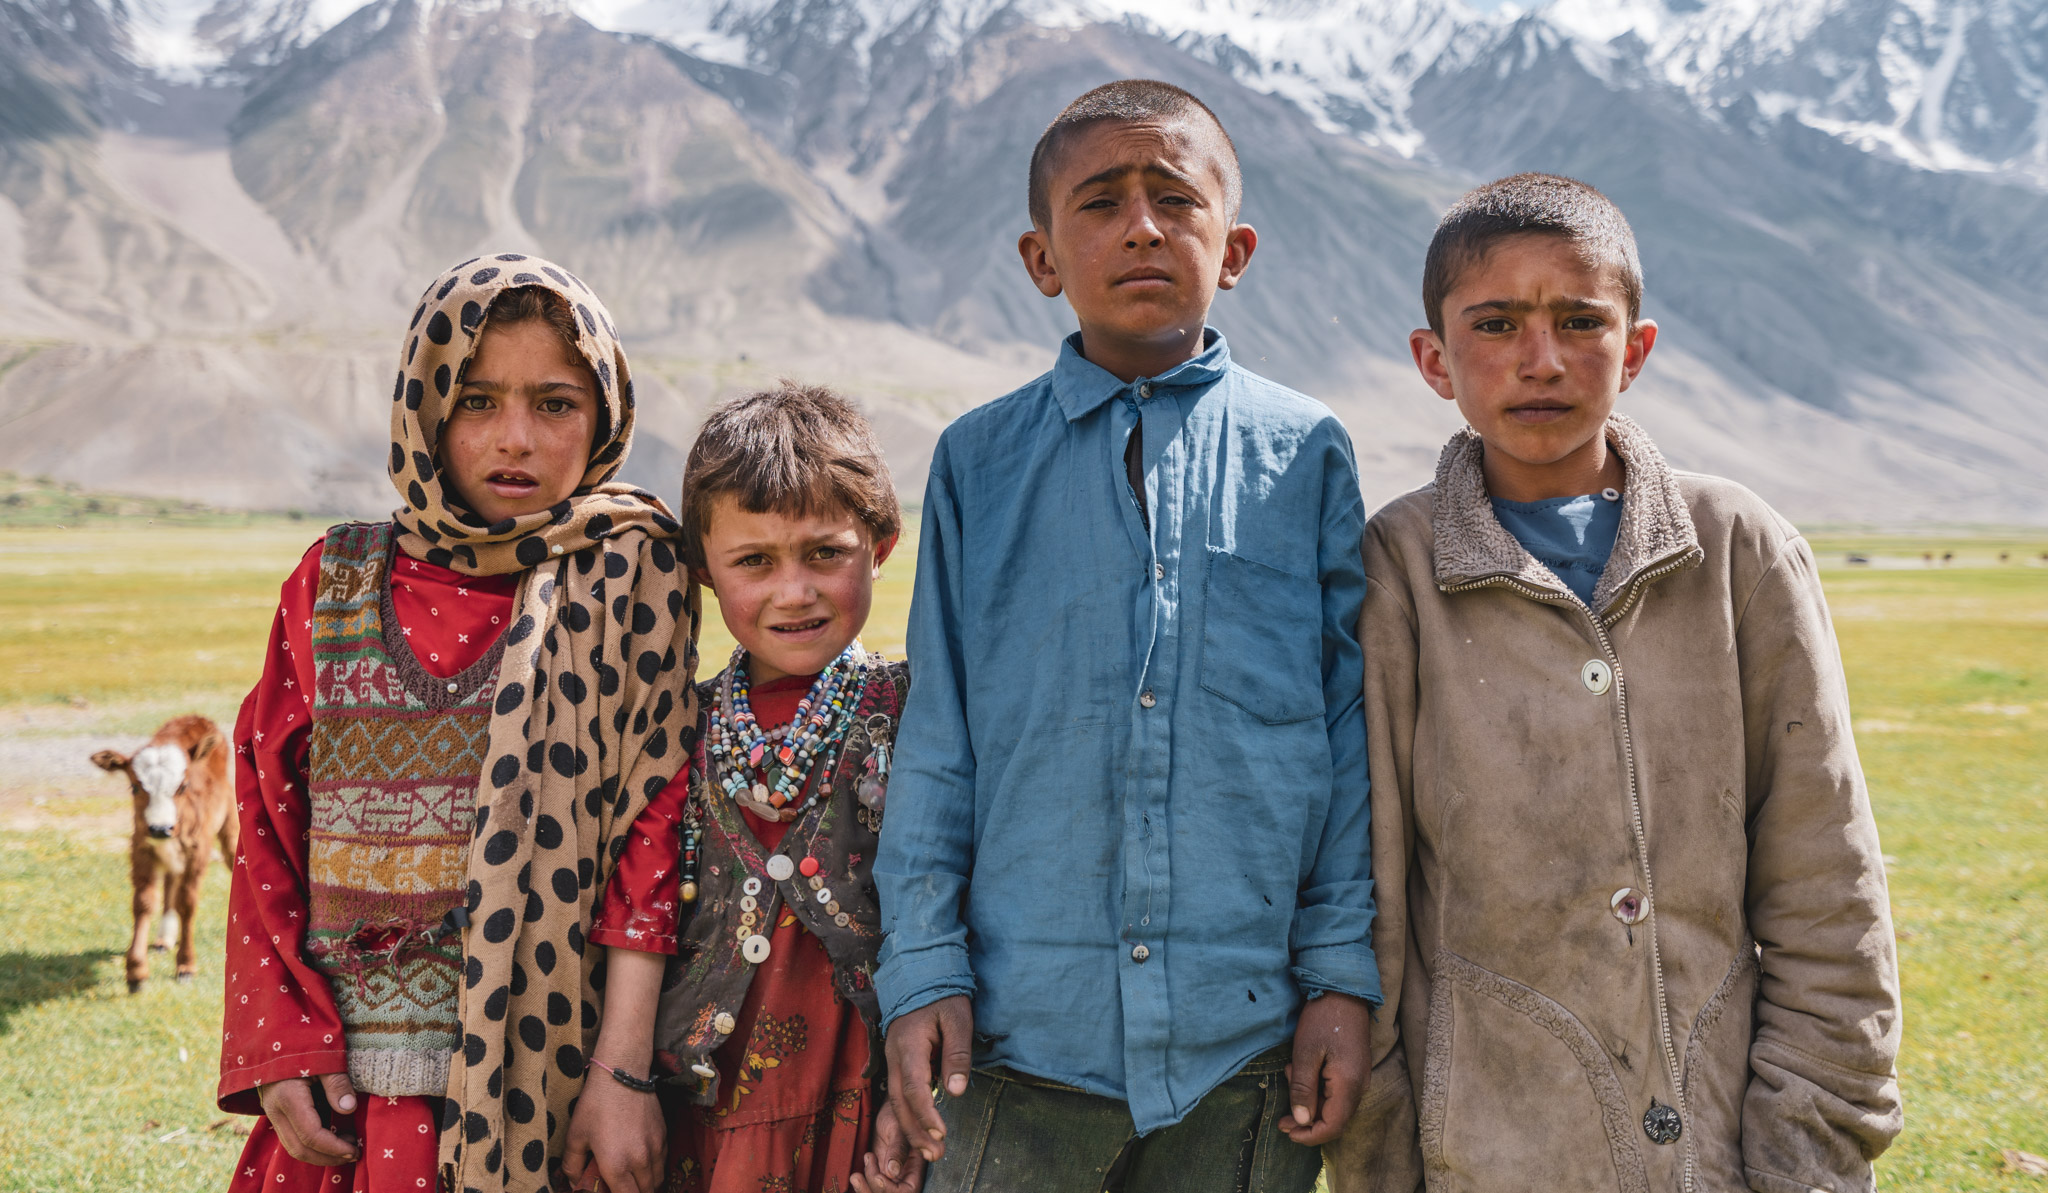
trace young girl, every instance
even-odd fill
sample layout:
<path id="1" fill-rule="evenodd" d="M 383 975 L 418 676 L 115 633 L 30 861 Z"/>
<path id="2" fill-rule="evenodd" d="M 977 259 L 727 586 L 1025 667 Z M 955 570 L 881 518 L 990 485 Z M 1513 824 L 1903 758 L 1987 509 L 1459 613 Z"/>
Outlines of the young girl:
<path id="1" fill-rule="evenodd" d="M 635 418 L 629 370 L 608 314 L 582 281 L 543 260 L 510 253 L 465 262 L 431 284 L 406 331 L 393 398 L 389 472 L 404 502 L 390 522 L 332 527 L 284 584 L 262 678 L 243 706 L 236 730 L 241 846 L 232 874 L 220 1106 L 262 1115 L 230 1182 L 236 1193 L 351 1190 L 542 1189 L 560 1148 L 595 1027 L 588 911 L 633 817 L 679 768 L 692 742 L 696 589 L 676 568 L 676 522 L 656 497 L 608 480 L 625 460 Z"/>
<path id="2" fill-rule="evenodd" d="M 881 933 L 870 871 L 888 778 L 888 753 L 909 677 L 905 666 L 865 652 L 856 639 L 869 613 L 873 583 L 901 528 L 894 489 L 867 421 L 847 402 L 827 391 L 786 386 L 721 406 L 704 425 L 688 459 L 683 496 L 684 551 L 696 577 L 711 586 L 738 647 L 728 668 L 699 688 L 701 745 L 689 767 L 636 821 L 590 937 L 610 952 L 603 1029 L 591 1062 L 599 1070 L 575 1111 L 564 1168 L 579 1186 L 642 1193 L 663 1181 L 664 1114 L 652 1093 L 657 1072 L 677 1094 L 667 1116 L 666 1187 L 674 1193 L 756 1193 L 759 1189 L 844 1190 L 861 1166 L 878 1116 L 878 1010 L 871 980 Z"/>

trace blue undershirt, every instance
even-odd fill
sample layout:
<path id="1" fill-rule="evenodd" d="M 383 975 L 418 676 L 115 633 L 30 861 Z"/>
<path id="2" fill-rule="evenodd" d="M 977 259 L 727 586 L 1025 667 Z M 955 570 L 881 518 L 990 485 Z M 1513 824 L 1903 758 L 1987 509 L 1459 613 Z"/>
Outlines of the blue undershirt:
<path id="1" fill-rule="evenodd" d="M 1520 503 L 1492 497 L 1491 503 L 1498 521 L 1538 560 L 1550 568 L 1589 607 L 1616 540 L 1623 501 L 1593 494 Z"/>

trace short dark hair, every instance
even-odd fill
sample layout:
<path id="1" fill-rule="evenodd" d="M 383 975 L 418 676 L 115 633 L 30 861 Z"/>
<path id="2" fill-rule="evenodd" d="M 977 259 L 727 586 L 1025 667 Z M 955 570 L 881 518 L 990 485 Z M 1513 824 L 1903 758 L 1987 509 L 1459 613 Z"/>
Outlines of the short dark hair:
<path id="1" fill-rule="evenodd" d="M 1586 183 L 1554 174 L 1520 173 L 1488 183 L 1465 194 L 1444 213 L 1428 248 L 1423 275 L 1423 299 L 1430 328 L 1440 336 L 1444 331 L 1443 305 L 1463 271 L 1484 258 L 1496 243 L 1512 237 L 1530 234 L 1556 236 L 1579 246 L 1598 261 L 1616 267 L 1624 292 L 1631 327 L 1639 317 L 1644 284 L 1635 238 L 1625 216 L 1611 200 Z"/>
<path id="2" fill-rule="evenodd" d="M 527 285 L 513 287 L 500 291 L 493 299 L 484 320 L 487 326 L 503 327 L 535 322 L 545 323 L 564 341 L 573 359 L 582 360 L 578 343 L 580 331 L 569 303 L 561 294 L 542 286 Z"/>
<path id="3" fill-rule="evenodd" d="M 690 566 L 705 567 L 704 539 L 716 499 L 730 494 L 744 511 L 798 517 L 840 508 L 855 515 L 878 543 L 900 532 L 902 516 L 890 473 L 870 423 L 850 401 L 829 388 L 784 380 L 776 388 L 729 400 L 715 408 L 699 432 L 686 462 L 681 501 L 683 555 Z"/>
<path id="4" fill-rule="evenodd" d="M 1220 157 L 1224 178 L 1226 218 L 1235 223 L 1242 202 L 1242 174 L 1233 141 L 1213 112 L 1196 96 L 1170 83 L 1147 79 L 1125 79 L 1099 86 L 1075 99 L 1047 126 L 1035 146 L 1030 161 L 1028 192 L 1029 215 L 1035 227 L 1049 228 L 1051 215 L 1050 178 L 1068 141 L 1087 128 L 1102 122 L 1136 123 L 1199 120 L 1213 127 L 1223 146 Z"/>

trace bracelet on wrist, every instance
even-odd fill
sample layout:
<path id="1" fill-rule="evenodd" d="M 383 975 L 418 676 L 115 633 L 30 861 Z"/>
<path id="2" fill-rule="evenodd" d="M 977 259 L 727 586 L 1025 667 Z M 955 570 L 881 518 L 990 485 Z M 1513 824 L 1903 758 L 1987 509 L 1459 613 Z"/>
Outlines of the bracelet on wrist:
<path id="1" fill-rule="evenodd" d="M 591 1057 L 589 1064 L 608 1073 L 619 1083 L 636 1092 L 653 1093 L 658 1089 L 658 1079 L 652 1076 L 643 1078 L 613 1067 Z"/>

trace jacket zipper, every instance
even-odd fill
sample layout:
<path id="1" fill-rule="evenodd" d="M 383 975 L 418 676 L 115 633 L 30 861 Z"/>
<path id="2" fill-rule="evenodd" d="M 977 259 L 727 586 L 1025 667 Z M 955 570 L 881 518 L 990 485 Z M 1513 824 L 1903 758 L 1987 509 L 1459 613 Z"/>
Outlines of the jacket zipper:
<path id="1" fill-rule="evenodd" d="M 1689 1123 L 1690 1114 L 1677 1061 L 1661 955 L 1656 898 L 1642 813 L 1636 761 L 1634 755 L 1623 672 L 1617 654 L 1606 631 L 1631 606 L 1647 584 L 1691 563 L 1697 547 L 1639 574 L 1631 580 L 1625 598 L 1611 607 L 1612 619 L 1603 619 L 1575 594 L 1535 588 L 1505 576 L 1489 577 L 1440 589 L 1448 595 L 1491 586 L 1503 587 L 1538 602 L 1574 605 L 1586 612 L 1612 675 L 1621 732 L 1633 830 L 1646 898 L 1650 907 L 1649 930 L 1655 1002 L 1666 1065 L 1681 1123 Z M 1689 1134 L 1683 1142 L 1682 1190 L 1693 1193 L 1696 1150 Z"/>

